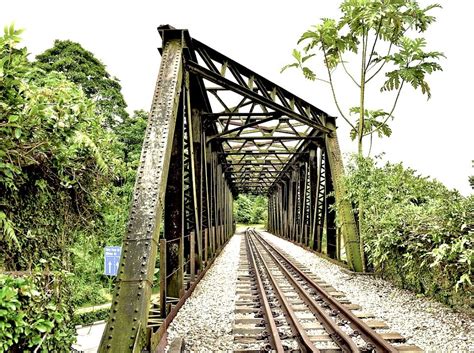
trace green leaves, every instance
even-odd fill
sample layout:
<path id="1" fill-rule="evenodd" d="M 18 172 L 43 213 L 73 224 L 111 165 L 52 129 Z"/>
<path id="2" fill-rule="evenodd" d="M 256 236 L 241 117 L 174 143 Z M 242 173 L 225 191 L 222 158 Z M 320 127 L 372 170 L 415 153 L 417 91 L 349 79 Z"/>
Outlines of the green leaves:
<path id="1" fill-rule="evenodd" d="M 33 323 L 33 328 L 37 330 L 42 333 L 50 332 L 53 329 L 54 325 L 52 322 L 42 319 L 40 319 Z"/>
<path id="2" fill-rule="evenodd" d="M 37 273 L 33 273 L 31 277 L 25 278 L 19 277 L 15 278 L 0 274 L 0 353 L 13 351 L 23 352 L 30 351 L 40 345 L 41 352 L 58 351 L 69 351 L 74 338 L 74 331 L 69 324 L 70 320 L 69 307 L 61 304 L 54 304 L 58 301 L 57 294 L 62 293 L 64 286 L 56 286 L 54 291 L 42 289 L 39 291 L 41 285 L 50 286 L 64 280 L 61 273 L 50 273 L 48 279 Z"/>
<path id="3" fill-rule="evenodd" d="M 427 95 L 429 100 L 431 96 L 430 88 L 425 78 L 425 76 L 437 71 L 442 71 L 442 67 L 435 61 L 445 56 L 440 52 L 425 52 L 426 42 L 425 38 L 419 38 L 411 39 L 407 37 L 402 37 L 400 41 L 400 50 L 396 53 L 385 57 L 385 60 L 393 63 L 398 69 L 385 73 L 387 78 L 380 91 L 389 91 L 400 88 L 403 82 L 407 82 L 415 89 L 421 88 L 422 93 Z"/>
<path id="4" fill-rule="evenodd" d="M 418 175 L 416 171 L 405 167 L 401 164 L 386 164 L 380 167 L 374 159 L 357 158 L 350 164 L 345 182 L 352 202 L 357 206 L 359 200 L 364 200 L 363 229 L 362 235 L 370 263 L 378 273 L 400 285 L 418 292 L 434 296 L 451 305 L 470 306 L 469 289 L 472 285 L 467 279 L 471 279 L 474 266 L 474 196 L 464 198 L 456 191 L 450 191 L 440 183 Z"/>
<path id="5" fill-rule="evenodd" d="M 282 68 L 280 72 L 282 73 L 283 72 L 287 69 L 292 67 L 296 68 L 300 68 L 303 72 L 305 78 L 312 80 L 316 80 L 316 75 L 314 74 L 312 70 L 305 66 L 303 66 L 303 63 L 315 55 L 315 54 L 304 55 L 304 57 L 298 50 L 294 49 L 292 53 L 293 57 L 296 61 L 297 62 L 287 65 L 286 65 Z"/>
<path id="6" fill-rule="evenodd" d="M 48 277 L 39 279 L 35 271 L 29 279 L 4 279 L 0 274 L 0 290 L 13 287 L 0 298 L 0 352 L 12 351 L 20 352 L 33 351 L 41 342 L 40 352 L 68 352 L 75 335 L 71 323 L 71 313 L 75 305 L 103 303 L 110 291 L 110 284 L 102 274 L 102 251 L 104 242 L 119 243 L 125 231 L 132 194 L 148 116 L 146 111 L 137 111 L 130 117 L 126 112 L 118 81 L 107 73 L 104 65 L 76 43 L 58 43 L 42 57 L 40 64 L 28 61 L 26 48 L 21 48 L 18 32 L 7 27 L 8 34 L 0 37 L 0 241 L 2 267 L 9 271 L 28 271 L 35 267 Z M 76 274 L 73 278 L 56 274 L 58 269 L 66 269 Z M 71 280 L 75 291 L 70 291 Z M 114 130 L 109 127 L 121 126 Z"/>
<path id="7" fill-rule="evenodd" d="M 367 135 L 377 133 L 378 137 L 391 137 L 392 131 L 387 122 L 388 119 L 395 119 L 389 113 L 382 110 L 371 110 L 365 109 L 364 116 L 363 135 Z M 350 130 L 350 136 L 352 140 L 356 139 L 358 134 L 358 130 L 354 128 Z M 359 114 L 361 108 L 357 107 L 353 107 L 349 110 L 351 114 Z M 355 126 L 358 126 L 359 122 L 358 118 L 355 123 Z"/>
<path id="8" fill-rule="evenodd" d="M 98 167 L 101 172 L 104 173 L 107 171 L 108 167 L 104 160 L 100 150 L 91 138 L 82 132 L 77 130 L 72 139 L 74 148 L 86 148 L 90 150 L 93 154 L 95 158 Z"/>
<path id="9" fill-rule="evenodd" d="M 67 40 L 56 40 L 53 47 L 36 57 L 37 61 L 37 66 L 48 72 L 60 72 L 69 80 L 82 88 L 87 98 L 95 102 L 94 110 L 96 114 L 103 116 L 104 120 L 102 124 L 108 128 L 116 129 L 121 121 L 127 118 L 128 114 L 125 109 L 127 105 L 121 92 L 121 86 L 118 79 L 110 76 L 106 69 L 105 65 L 90 52 L 85 49 L 78 43 Z"/>
<path id="10" fill-rule="evenodd" d="M 15 245 L 19 250 L 20 248 L 20 244 L 16 235 L 14 228 L 13 222 L 9 219 L 7 218 L 6 214 L 2 211 L 0 209 L 0 239 L 4 240 L 7 243 L 11 245 Z"/>
<path id="11" fill-rule="evenodd" d="M 0 245 L 3 269 L 15 271 L 30 270 L 32 266 L 40 266 L 49 272 L 64 267 L 77 273 L 81 281 L 74 293 L 67 297 L 68 304 L 103 301 L 109 285 L 101 275 L 101 253 L 96 249 L 102 249 L 104 240 L 111 239 L 116 243 L 123 235 L 128 216 L 127 206 L 130 201 L 148 115 L 142 111 L 139 117 L 130 118 L 127 113 L 119 134 L 109 129 L 104 129 L 103 117 L 83 90 L 93 88 L 69 81 L 63 73 L 43 69 L 28 60 L 26 48 L 21 48 L 19 38 L 13 38 L 9 35 L 0 37 L 0 134 Z M 48 313 L 44 316 L 36 315 L 31 317 L 55 323 L 69 321 L 60 304 L 55 302 L 57 309 L 42 307 Z M 31 321 L 21 337 L 42 333 L 39 337 L 32 338 L 29 342 L 37 342 L 49 330 L 48 324 L 40 321 L 35 329 Z M 18 294 L 36 303 L 44 300 L 44 290 L 40 287 L 33 291 L 26 291 Z M 119 87 L 112 84 L 102 93 L 105 100 L 111 100 Z M 62 340 L 55 336 L 56 328 L 46 336 L 58 342 L 70 342 L 69 336 Z M 72 250 L 75 245 L 89 250 L 76 257 Z M 108 83 L 101 80 L 109 75 L 101 70 L 101 78 L 90 84 L 100 85 Z M 50 283 L 50 293 L 57 293 L 58 281 Z M 75 55 L 99 66 L 93 57 Z M 51 345 L 49 351 L 67 351 Z M 119 109 L 110 116 L 119 117 Z M 106 102 L 116 107 L 121 104 Z M 62 61 L 69 66 L 71 61 Z M 17 351 L 30 351 L 26 348 Z"/>
<path id="12" fill-rule="evenodd" d="M 14 23 L 11 23 L 9 26 L 7 25 L 4 26 L 4 33 L 3 37 L 0 38 L 0 46 L 8 45 L 9 47 L 13 47 L 21 41 L 21 37 L 20 36 L 23 32 L 25 30 L 21 29 L 15 29 Z"/>
<path id="13" fill-rule="evenodd" d="M 298 68 L 306 79 L 319 80 L 329 83 L 339 113 L 352 129 L 350 135 L 353 140 L 358 135 L 359 150 L 362 154 L 362 138 L 370 134 L 370 131 L 376 131 L 379 136 L 388 136 L 392 133 L 385 120 L 370 119 L 359 126 L 358 122 L 365 119 L 364 115 L 350 119 L 342 108 L 343 104 L 337 100 L 336 87 L 344 86 L 334 83 L 334 72 L 341 66 L 349 79 L 359 90 L 356 99 L 361 101 L 362 111 L 366 110 L 369 83 L 378 75 L 386 75 L 386 80 L 380 88 L 381 92 L 397 90 L 392 108 L 387 116 L 391 115 L 397 106 L 399 95 L 405 83 L 409 83 L 414 89 L 420 89 L 423 94 L 430 98 L 431 92 L 426 76 L 442 69 L 439 60 L 445 56 L 437 51 L 425 51 L 426 41 L 422 38 L 409 38 L 412 33 L 424 33 L 436 19 L 431 14 L 432 9 L 441 8 L 437 3 L 421 8 L 416 0 L 343 0 L 340 6 L 341 14 L 340 19 L 322 18 L 319 23 L 303 33 L 298 41 L 298 45 L 303 45 L 302 50 L 293 49 L 294 62 L 283 67 L 282 72 L 289 68 Z M 302 63 L 317 54 L 321 54 L 323 66 L 326 70 L 328 78 L 316 77 L 315 71 Z M 353 75 L 348 57 L 355 57 L 356 67 L 355 72 L 360 72 L 360 76 Z"/>
<path id="14" fill-rule="evenodd" d="M 24 259 L 14 259 L 20 248 L 25 249 L 31 246 L 34 254 L 37 250 L 31 240 L 40 232 L 42 222 L 37 219 L 33 221 L 25 215 L 29 195 L 35 195 L 31 200 L 37 210 L 45 198 L 51 197 L 50 190 L 59 199 L 62 209 L 66 207 L 69 192 L 74 192 L 74 207 L 84 212 L 94 204 L 89 198 L 92 191 L 109 170 L 104 157 L 111 154 L 113 136 L 109 132 L 104 130 L 101 125 L 102 116 L 95 114 L 94 105 L 77 85 L 65 79 L 64 75 L 57 72 L 47 73 L 28 61 L 26 48 L 18 49 L 20 31 L 9 25 L 5 30 L 4 36 L 0 38 L 1 65 L 2 69 L 0 97 L 0 163 L 0 248 L 11 253 L 7 258 L 14 262 L 14 266 L 21 266 L 21 261 L 29 261 L 23 252 Z M 53 238 L 58 229 L 51 226 L 56 223 L 49 220 L 43 223 L 50 228 L 44 233 Z M 116 158 L 107 158 L 112 164 Z M 45 211 L 42 218 L 47 218 Z M 65 208 L 63 212 L 70 212 Z"/>
<path id="15" fill-rule="evenodd" d="M 248 194 L 240 194 L 234 202 L 234 212 L 237 223 L 250 224 L 257 224 L 266 223 L 267 217 L 267 198 L 260 195 L 257 196 Z"/>

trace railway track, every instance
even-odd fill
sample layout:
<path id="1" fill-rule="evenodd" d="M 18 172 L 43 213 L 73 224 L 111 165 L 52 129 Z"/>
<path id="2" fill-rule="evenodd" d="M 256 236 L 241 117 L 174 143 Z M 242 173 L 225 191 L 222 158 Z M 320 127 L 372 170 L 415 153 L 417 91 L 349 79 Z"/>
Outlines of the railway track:
<path id="1" fill-rule="evenodd" d="M 252 229 L 248 229 L 241 247 L 234 326 L 234 351 L 239 352 L 404 352 L 421 352 L 419 347 L 404 344 L 404 338 L 399 334 L 390 331 L 385 323 L 374 319 L 373 315 L 362 312 L 359 306 L 351 303 L 339 292 L 319 279 L 313 274 L 283 252 L 266 241 L 259 233 Z"/>

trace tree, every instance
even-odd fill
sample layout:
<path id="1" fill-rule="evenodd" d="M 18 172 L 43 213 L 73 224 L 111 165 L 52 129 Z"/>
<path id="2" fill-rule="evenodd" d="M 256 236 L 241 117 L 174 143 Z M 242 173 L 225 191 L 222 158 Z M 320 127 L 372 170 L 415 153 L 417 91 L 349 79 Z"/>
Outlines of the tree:
<path id="1" fill-rule="evenodd" d="M 267 205 L 268 203 L 267 198 L 261 195 L 241 194 L 237 198 L 234 203 L 234 209 L 236 221 L 239 223 L 248 224 L 253 224 L 266 223 L 267 215 Z"/>
<path id="2" fill-rule="evenodd" d="M 142 148 L 143 141 L 149 113 L 144 110 L 135 110 L 132 116 L 125 117 L 116 133 L 120 142 L 123 143 L 124 159 L 125 163 L 135 163 L 134 167 L 137 168 Z"/>
<path id="3" fill-rule="evenodd" d="M 430 88 L 425 76 L 442 69 L 437 60 L 445 56 L 439 51 L 424 51 L 427 44 L 425 38 L 415 36 L 425 32 L 436 18 L 428 14 L 432 9 L 442 7 L 436 3 L 422 9 L 416 0 L 344 0 L 340 6 L 342 14 L 339 20 L 325 18 L 311 29 L 302 34 L 297 44 L 305 43 L 302 50 L 293 49 L 294 63 L 284 66 L 281 71 L 291 67 L 300 69 L 306 79 L 323 81 L 329 85 L 337 108 L 342 118 L 351 128 L 350 138 L 357 140 L 359 158 L 363 157 L 363 137 L 370 137 L 371 144 L 375 133 L 380 137 L 392 135 L 388 122 L 393 116 L 404 84 L 410 84 L 415 90 L 421 88 L 422 93 L 431 98 Z M 348 109 L 348 114 L 344 112 L 337 97 L 334 81 L 334 71 L 341 67 L 357 90 L 359 105 Z M 388 111 L 380 108 L 368 109 L 366 104 L 368 88 L 384 73 L 386 77 L 378 88 L 382 92 L 396 91 L 391 107 Z M 327 77 L 320 79 L 312 69 L 307 66 L 307 62 L 318 54 L 322 54 L 323 64 Z M 349 214 L 348 204 L 342 204 L 346 198 L 345 191 L 336 189 L 339 214 Z M 360 197 L 358 204 L 359 235 L 363 228 L 364 200 Z M 357 63 L 358 79 L 352 73 L 347 57 L 354 59 Z M 344 174 L 342 164 L 336 167 L 338 176 Z M 360 256 L 364 255 L 362 237 L 360 243 Z M 353 240 L 353 235 L 345 235 Z M 361 264 L 365 268 L 364 259 Z"/>
<path id="4" fill-rule="evenodd" d="M 100 206 L 105 197 L 101 196 L 104 184 L 109 185 L 109 176 L 113 171 L 115 151 L 111 149 L 114 136 L 101 126 L 101 115 L 95 114 L 94 104 L 75 83 L 68 81 L 61 72 L 46 72 L 28 60 L 27 48 L 19 48 L 21 30 L 16 30 L 13 25 L 6 28 L 0 39 L 0 265 L 2 270 L 13 271 L 31 271 L 31 275 L 16 279 L 8 275 L 0 276 L 0 324 L 0 352 L 40 351 L 67 351 L 74 340 L 75 333 L 71 320 L 74 307 L 70 298 L 81 289 L 72 290 L 70 271 L 74 269 L 70 249 L 77 239 L 77 232 L 95 224 Z M 104 232 L 96 232 L 96 237 L 103 236 Z"/>
<path id="5" fill-rule="evenodd" d="M 255 224 L 257 224 L 262 223 L 260 222 L 266 223 L 268 202 L 267 198 L 261 195 L 257 195 L 254 199 L 252 206 L 252 213 L 251 222 Z"/>
<path id="6" fill-rule="evenodd" d="M 252 214 L 252 203 L 248 196 L 243 194 L 239 195 L 235 201 L 235 216 L 237 222 L 239 223 L 248 224 L 251 222 Z"/>
<path id="7" fill-rule="evenodd" d="M 416 0 L 344 0 L 340 6 L 342 15 L 339 20 L 324 18 L 321 22 L 303 34 L 298 42 L 306 44 L 301 51 L 296 49 L 293 50 L 294 63 L 284 66 L 282 71 L 290 67 L 299 68 L 307 79 L 318 80 L 329 84 L 337 108 L 341 116 L 351 129 L 351 139 L 357 139 L 359 156 L 363 155 L 363 138 L 369 136 L 371 143 L 373 135 L 377 133 L 379 137 L 392 135 L 388 122 L 393 116 L 402 88 L 407 84 L 411 85 L 415 90 L 420 88 L 423 94 L 431 97 L 430 88 L 425 76 L 442 69 L 437 61 L 445 55 L 437 51 L 426 51 L 427 41 L 415 35 L 425 32 L 436 18 L 428 14 L 432 9 L 442 7 L 435 3 L 422 9 Z M 341 66 L 349 81 L 357 87 L 359 105 L 348 110 L 348 114 L 344 112 L 337 97 L 334 81 L 334 71 Z M 385 73 L 385 79 L 379 88 L 381 92 L 396 91 L 390 110 L 378 109 L 367 109 L 367 91 L 374 79 Z M 327 77 L 322 80 L 313 70 L 307 66 L 307 61 L 321 53 Z M 352 74 L 346 57 L 352 58 L 357 62 L 359 78 Z"/>
<path id="8" fill-rule="evenodd" d="M 56 40 L 53 47 L 36 57 L 38 67 L 48 72 L 55 71 L 61 72 L 71 81 L 81 86 L 86 96 L 95 102 L 96 112 L 104 116 L 106 126 L 113 128 L 128 118 L 128 114 L 125 109 L 127 105 L 121 92 L 121 86 L 118 79 L 110 75 L 107 71 L 105 65 L 90 52 L 86 50 L 78 43 L 68 40 Z"/>
<path id="9" fill-rule="evenodd" d="M 23 270 L 33 258 L 37 259 L 42 255 L 34 244 L 43 240 L 51 246 L 60 244 L 49 239 L 58 229 L 58 223 L 46 217 L 58 217 L 56 207 L 62 210 L 59 214 L 90 209 L 90 194 L 95 187 L 92 179 L 101 177 L 108 168 L 104 160 L 102 152 L 98 146 L 109 137 L 100 126 L 100 118 L 94 114 L 94 105 L 76 85 L 57 72 L 46 73 L 27 60 L 27 48 L 17 49 L 21 31 L 10 26 L 0 38 L 0 69 L 1 73 L 0 108 L 0 207 L 0 245 L 5 251 L 10 250 L 10 260 L 7 264 Z M 21 247 L 23 253 L 15 252 L 16 247 Z M 42 219 L 32 219 L 33 214 Z M 43 220 L 45 228 L 41 227 Z M 29 250 L 33 252 L 26 256 Z"/>
<path id="10" fill-rule="evenodd" d="M 72 261 L 75 285 L 79 288 L 70 299 L 74 304 L 101 303 L 104 298 L 100 290 L 109 285 L 102 275 L 102 250 L 104 245 L 118 245 L 122 238 L 128 218 L 128 214 L 147 121 L 147 113 L 143 110 L 135 111 L 132 117 L 126 111 L 126 104 L 121 92 L 119 80 L 108 73 L 104 64 L 79 44 L 68 40 L 64 41 L 57 40 L 52 48 L 37 56 L 36 66 L 48 72 L 59 71 L 77 86 L 93 104 L 96 119 L 100 119 L 101 123 L 102 138 L 107 136 L 107 141 L 101 147 L 108 153 L 105 158 L 109 172 L 106 178 L 96 178 L 95 183 L 96 189 L 90 195 L 95 207 L 93 216 L 85 217 L 88 221 L 87 225 L 81 224 L 74 232 L 74 242 L 68 250 L 72 253 Z"/>

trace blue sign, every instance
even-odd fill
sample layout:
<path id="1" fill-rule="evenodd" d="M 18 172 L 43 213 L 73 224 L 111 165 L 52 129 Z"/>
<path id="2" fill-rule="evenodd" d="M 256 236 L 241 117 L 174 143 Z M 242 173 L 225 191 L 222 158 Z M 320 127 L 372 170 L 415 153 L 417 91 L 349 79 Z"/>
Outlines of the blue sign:
<path id="1" fill-rule="evenodd" d="M 121 253 L 121 246 L 106 246 L 104 249 L 104 274 L 108 276 L 116 276 L 118 271 L 120 261 Z"/>

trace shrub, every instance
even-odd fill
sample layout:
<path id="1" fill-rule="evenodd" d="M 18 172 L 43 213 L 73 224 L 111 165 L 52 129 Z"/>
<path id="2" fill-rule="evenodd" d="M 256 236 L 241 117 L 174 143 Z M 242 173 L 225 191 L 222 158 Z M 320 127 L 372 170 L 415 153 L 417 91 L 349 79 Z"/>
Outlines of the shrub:
<path id="1" fill-rule="evenodd" d="M 21 277 L 13 277 L 9 275 L 0 274 L 0 352 L 31 352 L 39 347 L 38 352 L 69 351 L 72 344 L 75 340 L 75 331 L 72 324 L 72 308 L 66 304 L 64 299 L 70 295 L 68 283 L 68 274 L 64 272 L 50 272 L 45 275 L 35 271 L 31 276 Z"/>
<path id="2" fill-rule="evenodd" d="M 473 305 L 472 298 L 473 291 L 472 278 L 472 271 L 474 263 L 474 196 L 464 197 L 456 191 L 449 190 L 439 182 L 416 174 L 416 170 L 404 168 L 402 164 L 388 164 L 378 168 L 376 161 L 371 159 L 359 159 L 350 164 L 346 180 L 350 198 L 357 214 L 359 200 L 363 200 L 362 236 L 369 266 L 378 274 L 395 282 L 399 286 L 432 296 L 451 305 L 468 307 Z"/>
<path id="3" fill-rule="evenodd" d="M 107 307 L 94 310 L 91 310 L 78 313 L 75 313 L 73 317 L 73 324 L 76 325 L 90 325 L 97 321 L 106 320 L 107 320 L 109 316 L 110 308 L 108 305 Z"/>

